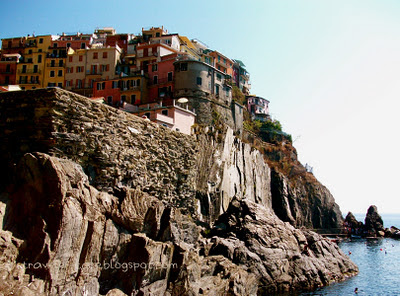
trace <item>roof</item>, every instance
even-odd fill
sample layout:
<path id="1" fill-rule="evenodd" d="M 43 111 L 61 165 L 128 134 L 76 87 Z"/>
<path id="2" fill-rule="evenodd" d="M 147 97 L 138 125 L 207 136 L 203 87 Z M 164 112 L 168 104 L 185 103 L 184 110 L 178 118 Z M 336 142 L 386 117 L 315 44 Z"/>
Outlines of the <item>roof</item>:
<path id="1" fill-rule="evenodd" d="M 238 64 L 240 64 L 238 65 L 244 68 L 246 67 L 244 63 L 240 60 L 234 59 L 233 61 Z"/>
<path id="2" fill-rule="evenodd" d="M 196 48 L 190 40 L 185 36 L 179 36 L 179 37 L 181 40 L 182 41 L 190 48 L 192 49 L 196 49 Z"/>

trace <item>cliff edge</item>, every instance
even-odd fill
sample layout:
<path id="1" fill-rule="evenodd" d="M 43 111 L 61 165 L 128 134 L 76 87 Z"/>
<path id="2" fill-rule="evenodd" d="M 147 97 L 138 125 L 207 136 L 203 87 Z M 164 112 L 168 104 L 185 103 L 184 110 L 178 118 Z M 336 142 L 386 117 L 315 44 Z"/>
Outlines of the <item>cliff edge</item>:
<path id="1" fill-rule="evenodd" d="M 2 283 L 0 289 L 1 293 L 56 295 L 124 295 L 260 295 L 300 289 L 308 290 L 357 274 L 357 268 L 340 250 L 337 245 L 310 231 L 295 229 L 296 222 L 285 223 L 275 213 L 273 175 L 263 153 L 236 137 L 232 130 L 221 127 L 195 127 L 193 136 L 183 135 L 126 113 L 59 89 L 46 89 L 4 94 L 0 95 L 0 162 L 3 168 L 1 182 L 1 218 L 3 226 L 0 238 L 1 251 L 0 255 Z"/>

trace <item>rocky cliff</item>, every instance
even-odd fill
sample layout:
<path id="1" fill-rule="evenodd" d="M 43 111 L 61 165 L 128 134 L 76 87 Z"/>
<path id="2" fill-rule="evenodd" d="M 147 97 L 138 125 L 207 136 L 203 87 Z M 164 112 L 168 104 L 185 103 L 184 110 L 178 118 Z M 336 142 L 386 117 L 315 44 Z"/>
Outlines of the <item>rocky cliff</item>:
<path id="1" fill-rule="evenodd" d="M 263 153 L 238 139 L 230 129 L 218 124 L 208 127 L 195 127 L 193 137 L 169 130 L 142 119 L 61 90 L 48 89 L 0 95 L 0 130 L 1 148 L 2 180 L 1 210 L 3 223 L 0 239 L 1 285 L 0 290 L 5 294 L 95 295 L 99 294 L 118 295 L 260 295 L 297 289 L 310 289 L 356 274 L 357 268 L 340 250 L 335 244 L 309 231 L 297 229 L 281 220 L 283 216 L 274 205 L 274 180 Z M 293 218 L 292 225 L 301 224 L 302 211 L 307 211 L 307 201 L 296 214 L 290 207 L 285 209 Z M 317 191 L 304 187 L 316 204 L 321 197 Z M 302 195 L 283 196 L 283 200 L 300 202 Z M 318 204 L 323 211 L 325 201 Z"/>

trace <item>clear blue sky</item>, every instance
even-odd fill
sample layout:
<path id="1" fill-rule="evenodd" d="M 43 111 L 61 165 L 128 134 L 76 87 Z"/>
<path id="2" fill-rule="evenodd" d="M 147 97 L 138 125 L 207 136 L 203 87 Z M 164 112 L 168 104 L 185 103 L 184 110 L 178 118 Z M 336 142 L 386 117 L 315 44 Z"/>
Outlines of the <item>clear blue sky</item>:
<path id="1" fill-rule="evenodd" d="M 142 27 L 163 26 L 170 32 L 197 38 L 230 57 L 243 60 L 251 74 L 252 93 L 268 98 L 273 117 L 281 121 L 286 131 L 292 134 L 301 162 L 312 164 L 316 176 L 330 189 L 345 215 L 349 211 L 365 213 L 369 205 L 375 204 L 380 212 L 400 212 L 400 195 L 397 185 L 400 175 L 399 141 L 400 73 L 400 0 L 323 0 L 197 1 L 70 1 L 2 1 L 3 14 L 0 20 L 0 38 L 20 36 L 31 34 L 59 34 L 63 32 L 92 32 L 97 27 L 113 26 L 120 33 L 139 33 Z"/>

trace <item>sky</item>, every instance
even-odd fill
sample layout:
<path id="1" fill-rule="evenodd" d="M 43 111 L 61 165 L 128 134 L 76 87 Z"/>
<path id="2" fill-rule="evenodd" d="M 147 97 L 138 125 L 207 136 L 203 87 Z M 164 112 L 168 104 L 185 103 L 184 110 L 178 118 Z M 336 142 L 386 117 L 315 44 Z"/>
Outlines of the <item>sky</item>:
<path id="1" fill-rule="evenodd" d="M 400 116 L 400 0 L 238 0 L 168 1 L 90 1 L 40 1 L 3 1 L 0 22 L 0 38 L 36 35 L 83 32 L 90 33 L 99 28 L 112 26 L 120 33 L 140 33 L 142 27 L 163 26 L 170 32 L 201 40 L 211 48 L 217 50 L 230 58 L 243 60 L 251 76 L 251 93 L 269 99 L 271 116 L 280 121 L 285 131 L 291 134 L 301 162 L 313 166 L 315 176 L 330 190 L 345 216 L 349 210 L 354 213 L 365 213 L 370 205 L 376 205 L 380 213 L 400 213 L 400 194 L 397 186 L 400 174 L 399 140 Z"/>

